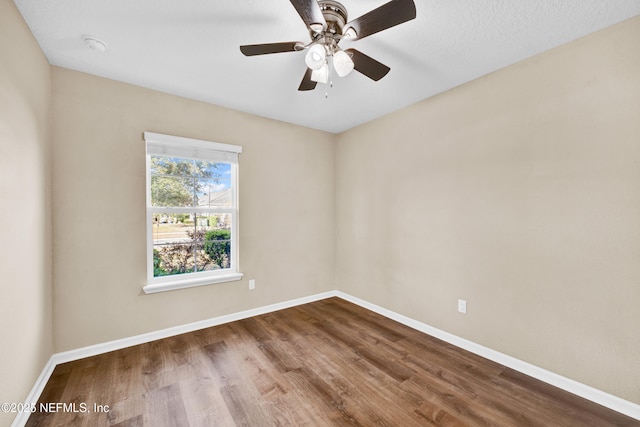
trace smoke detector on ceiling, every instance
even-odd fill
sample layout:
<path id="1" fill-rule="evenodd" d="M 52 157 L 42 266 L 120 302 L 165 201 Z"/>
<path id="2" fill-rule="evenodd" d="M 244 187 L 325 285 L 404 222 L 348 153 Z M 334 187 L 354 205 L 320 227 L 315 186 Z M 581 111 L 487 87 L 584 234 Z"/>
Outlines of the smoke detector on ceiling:
<path id="1" fill-rule="evenodd" d="M 101 52 L 105 52 L 107 49 L 107 44 L 101 40 L 89 35 L 83 35 L 82 38 L 85 43 L 90 49 Z"/>

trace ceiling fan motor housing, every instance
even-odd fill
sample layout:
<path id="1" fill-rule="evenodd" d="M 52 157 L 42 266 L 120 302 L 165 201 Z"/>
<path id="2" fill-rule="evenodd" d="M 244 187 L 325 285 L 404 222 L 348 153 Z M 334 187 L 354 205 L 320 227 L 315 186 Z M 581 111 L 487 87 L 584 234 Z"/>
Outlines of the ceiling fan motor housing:
<path id="1" fill-rule="evenodd" d="M 318 4 L 327 24 L 327 28 L 324 33 L 328 33 L 341 35 L 345 24 L 348 22 L 348 17 L 346 8 L 339 2 L 331 0 L 319 0 Z M 312 31 L 312 38 L 317 34 Z"/>

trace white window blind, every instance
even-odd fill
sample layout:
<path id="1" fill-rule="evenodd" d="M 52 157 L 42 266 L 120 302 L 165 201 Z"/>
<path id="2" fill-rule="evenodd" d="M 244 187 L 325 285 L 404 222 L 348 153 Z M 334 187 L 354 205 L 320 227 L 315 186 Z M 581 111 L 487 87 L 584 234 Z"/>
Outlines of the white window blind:
<path id="1" fill-rule="evenodd" d="M 185 158 L 215 162 L 220 162 L 238 164 L 238 154 L 242 152 L 242 147 L 234 145 L 220 143 L 167 135 L 149 132 L 144 132 L 144 138 L 146 142 L 146 149 L 148 155 Z"/>

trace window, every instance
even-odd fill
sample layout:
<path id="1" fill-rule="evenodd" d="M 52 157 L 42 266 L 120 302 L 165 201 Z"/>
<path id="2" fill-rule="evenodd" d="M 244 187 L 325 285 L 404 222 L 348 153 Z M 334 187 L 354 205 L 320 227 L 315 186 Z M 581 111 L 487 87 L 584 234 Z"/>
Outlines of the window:
<path id="1" fill-rule="evenodd" d="M 147 284 L 144 288 L 145 293 L 150 293 L 235 280 L 239 280 L 242 276 L 238 271 L 238 193 L 237 189 L 238 173 L 238 155 L 243 149 L 238 146 L 145 132 L 147 164 Z"/>

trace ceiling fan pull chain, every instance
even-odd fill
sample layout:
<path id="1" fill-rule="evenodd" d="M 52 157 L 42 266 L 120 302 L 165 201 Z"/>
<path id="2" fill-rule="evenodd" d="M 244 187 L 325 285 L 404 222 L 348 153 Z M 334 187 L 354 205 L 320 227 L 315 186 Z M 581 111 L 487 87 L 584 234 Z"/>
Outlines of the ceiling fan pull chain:
<path id="1" fill-rule="evenodd" d="M 325 95 L 325 99 L 328 99 L 329 90 L 333 87 L 332 75 L 331 64 L 329 63 L 328 66 L 328 84 L 326 87 Z M 330 58 L 329 61 L 327 61 L 330 62 Z"/>
<path id="2" fill-rule="evenodd" d="M 333 86 L 333 82 L 332 78 L 333 74 L 333 51 L 328 57 L 327 61 L 328 63 L 328 81 L 329 83 L 328 88 L 325 94 L 325 98 L 328 99 L 328 92 Z"/>

